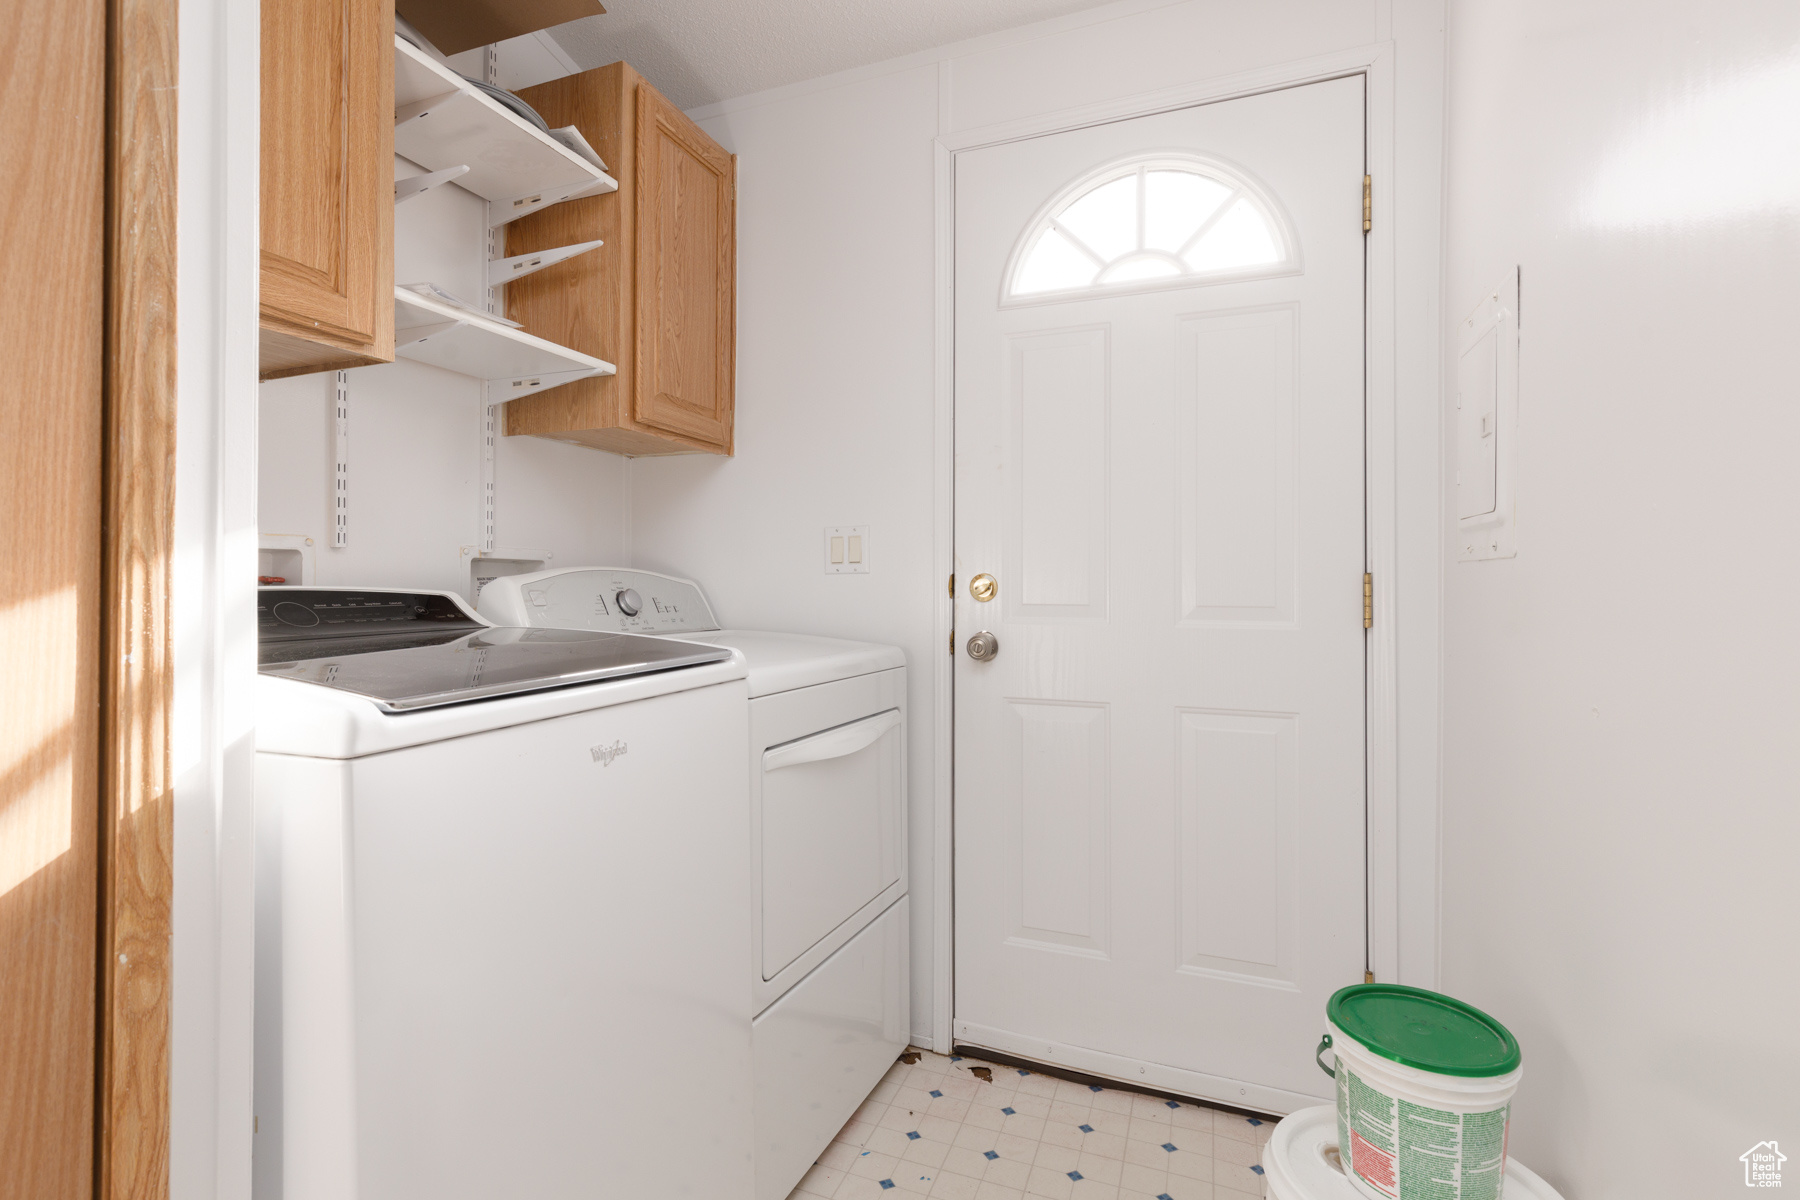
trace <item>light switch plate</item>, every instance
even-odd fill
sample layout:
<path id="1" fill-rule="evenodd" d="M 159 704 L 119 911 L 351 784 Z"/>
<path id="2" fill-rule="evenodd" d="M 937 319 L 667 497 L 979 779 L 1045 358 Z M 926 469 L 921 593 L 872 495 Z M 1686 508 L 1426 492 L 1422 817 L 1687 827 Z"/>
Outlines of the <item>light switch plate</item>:
<path id="1" fill-rule="evenodd" d="M 828 526 L 824 532 L 824 569 L 827 574 L 869 574 L 869 526 Z"/>
<path id="2" fill-rule="evenodd" d="M 1518 275 L 1517 270 L 1499 287 L 1492 290 L 1460 326 L 1455 384 L 1455 447 L 1456 551 L 1459 562 L 1517 556 L 1515 528 L 1519 390 Z"/>

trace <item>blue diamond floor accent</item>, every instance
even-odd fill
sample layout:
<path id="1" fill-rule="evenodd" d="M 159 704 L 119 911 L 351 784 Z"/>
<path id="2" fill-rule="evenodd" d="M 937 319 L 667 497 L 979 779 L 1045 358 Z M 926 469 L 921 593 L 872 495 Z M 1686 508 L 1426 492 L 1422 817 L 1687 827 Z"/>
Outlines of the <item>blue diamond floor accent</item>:
<path id="1" fill-rule="evenodd" d="M 941 1098 L 943 1094 L 940 1090 L 933 1089 L 929 1094 L 933 1098 Z"/>
<path id="2" fill-rule="evenodd" d="M 1092 1126 L 1084 1123 L 1077 1127 L 1084 1133 L 1092 1133 L 1094 1131 Z"/>
<path id="3" fill-rule="evenodd" d="M 995 1160 L 1000 1156 L 994 1151 L 990 1150 L 985 1152 L 983 1156 L 989 1160 Z"/>
<path id="4" fill-rule="evenodd" d="M 909 1140 L 916 1140 L 920 1139 L 921 1135 L 918 1131 L 909 1131 L 906 1135 Z"/>
<path id="5" fill-rule="evenodd" d="M 1259 1175 L 1263 1175 L 1265 1173 L 1263 1167 L 1259 1165 L 1252 1165 L 1250 1168 L 1253 1172 Z"/>
<path id="6" fill-rule="evenodd" d="M 1161 1148 L 1168 1152 L 1175 1152 L 1178 1148 L 1173 1143 L 1164 1142 Z"/>
<path id="7" fill-rule="evenodd" d="M 1073 1181 L 1078 1181 L 1084 1178 L 1079 1171 L 1071 1171 L 1066 1174 Z"/>
<path id="8" fill-rule="evenodd" d="M 1015 1115 L 1015 1110 L 1010 1107 L 1003 1107 L 1002 1113 L 1006 1115 Z"/>

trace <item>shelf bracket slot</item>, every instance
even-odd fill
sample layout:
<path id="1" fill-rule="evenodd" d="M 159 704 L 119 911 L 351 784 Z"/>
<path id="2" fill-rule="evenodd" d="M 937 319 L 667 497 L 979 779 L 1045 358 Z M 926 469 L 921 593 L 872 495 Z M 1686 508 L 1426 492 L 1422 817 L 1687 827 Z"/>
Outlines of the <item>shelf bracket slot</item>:
<path id="1" fill-rule="evenodd" d="M 491 202 L 489 215 L 490 227 L 497 227 L 511 222 L 558 203 L 583 196 L 595 191 L 606 190 L 607 180 L 588 180 L 532 193 L 512 199 Z"/>
<path id="2" fill-rule="evenodd" d="M 445 183 L 467 174 L 471 168 L 466 164 L 394 181 L 394 197 L 396 205 Z"/>
<path id="3" fill-rule="evenodd" d="M 411 122 L 427 118 L 438 108 L 460 97 L 472 95 L 473 89 L 464 88 L 402 106 L 395 111 L 395 124 L 397 128 Z"/>
<path id="4" fill-rule="evenodd" d="M 350 415 L 350 394 L 347 370 L 335 372 L 334 398 L 335 402 L 335 454 L 333 494 L 333 547 L 342 549 L 348 545 L 348 506 Z"/>
<path id="5" fill-rule="evenodd" d="M 532 394 L 581 379 L 602 374 L 598 368 L 587 368 L 579 370 L 542 373 L 526 376 L 490 381 L 489 392 L 490 402 Z"/>
<path id="6" fill-rule="evenodd" d="M 467 325 L 468 321 L 460 319 L 395 330 L 395 344 L 397 348 L 419 344 L 436 335 L 449 332 Z"/>
<path id="7" fill-rule="evenodd" d="M 598 248 L 605 243 L 600 240 L 592 240 L 514 257 L 490 260 L 487 265 L 487 283 L 491 287 L 524 277 L 548 267 Z"/>

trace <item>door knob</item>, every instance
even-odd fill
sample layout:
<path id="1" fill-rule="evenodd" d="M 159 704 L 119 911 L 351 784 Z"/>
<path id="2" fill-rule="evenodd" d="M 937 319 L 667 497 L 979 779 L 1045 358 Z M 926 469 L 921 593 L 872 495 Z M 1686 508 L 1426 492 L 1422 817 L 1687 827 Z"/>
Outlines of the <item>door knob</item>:
<path id="1" fill-rule="evenodd" d="M 989 661 L 997 656 L 999 649 L 998 639 L 992 632 L 980 631 L 969 638 L 966 648 L 969 656 L 978 661 Z"/>
<path id="2" fill-rule="evenodd" d="M 991 574 L 982 573 L 975 576 L 970 582 L 969 588 L 971 596 L 979 602 L 987 602 L 994 599 L 998 591 L 998 582 Z"/>

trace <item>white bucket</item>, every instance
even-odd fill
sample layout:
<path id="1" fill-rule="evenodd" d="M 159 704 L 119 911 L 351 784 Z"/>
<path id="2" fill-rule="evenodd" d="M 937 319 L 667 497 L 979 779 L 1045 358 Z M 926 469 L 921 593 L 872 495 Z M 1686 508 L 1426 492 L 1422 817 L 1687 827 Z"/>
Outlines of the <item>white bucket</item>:
<path id="1" fill-rule="evenodd" d="M 1360 1200 L 1361 1194 L 1346 1177 L 1340 1161 L 1335 1108 L 1325 1105 L 1299 1110 L 1280 1120 L 1262 1156 L 1269 1200 Z M 1559 1193 L 1523 1165 L 1509 1158 L 1506 1166 L 1503 1200 L 1564 1200 Z"/>
<path id="2" fill-rule="evenodd" d="M 1377 1056 L 1328 1020 L 1331 1047 L 1336 1056 L 1338 1143 L 1346 1178 L 1369 1200 L 1502 1200 L 1511 1099 L 1517 1089 L 1523 1068 L 1499 1076 L 1463 1077 L 1422 1070 Z"/>

